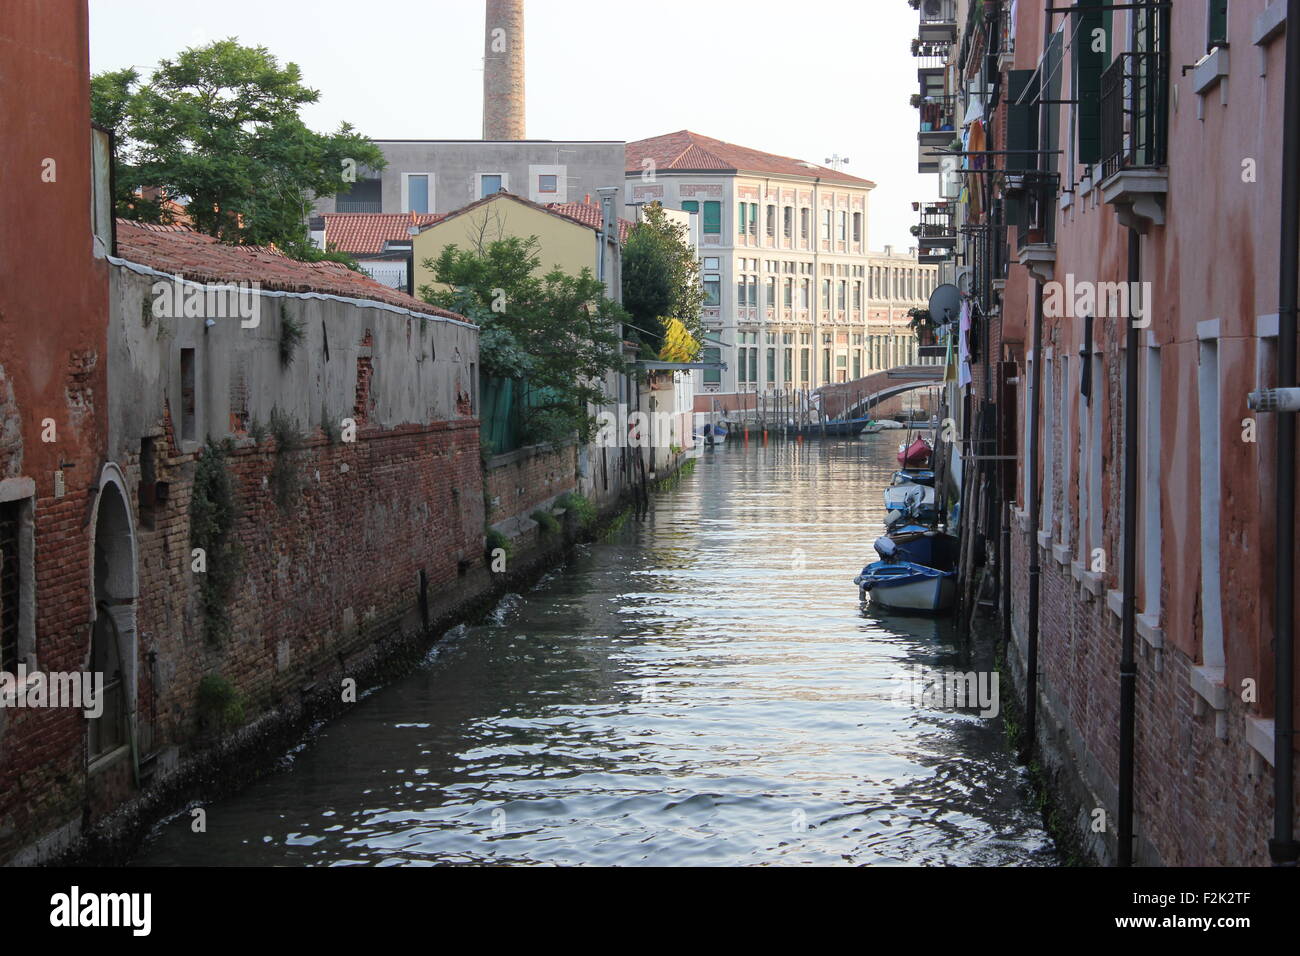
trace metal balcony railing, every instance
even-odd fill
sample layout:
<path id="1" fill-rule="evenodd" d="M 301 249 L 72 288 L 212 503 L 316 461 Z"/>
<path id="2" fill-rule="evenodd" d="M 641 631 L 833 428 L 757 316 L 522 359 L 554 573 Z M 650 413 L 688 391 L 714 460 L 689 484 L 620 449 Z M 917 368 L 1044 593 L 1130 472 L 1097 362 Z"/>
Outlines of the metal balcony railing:
<path id="1" fill-rule="evenodd" d="M 950 132 L 955 131 L 956 109 L 956 97 L 952 95 L 930 96 L 922 97 L 918 108 L 920 112 L 920 133 Z"/>
<path id="2" fill-rule="evenodd" d="M 956 0 L 909 0 L 912 6 L 920 11 L 919 39 L 923 42 L 952 42 L 956 37 L 957 32 L 956 13 Z"/>
<path id="3" fill-rule="evenodd" d="M 956 244 L 955 205 L 948 202 L 933 202 L 923 204 L 921 208 L 921 219 L 914 231 L 919 249 L 951 248 Z"/>
<path id="4" fill-rule="evenodd" d="M 1166 164 L 1168 140 L 1168 57 L 1160 52 L 1119 53 L 1113 64 L 1101 75 L 1101 133 L 1102 179 L 1106 179 L 1123 169 L 1160 167 Z"/>

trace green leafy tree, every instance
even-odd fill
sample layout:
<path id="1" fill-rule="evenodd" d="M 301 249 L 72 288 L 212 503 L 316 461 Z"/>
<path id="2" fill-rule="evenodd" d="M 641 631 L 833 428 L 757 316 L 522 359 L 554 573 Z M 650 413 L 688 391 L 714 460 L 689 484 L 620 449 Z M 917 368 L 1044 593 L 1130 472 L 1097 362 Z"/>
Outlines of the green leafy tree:
<path id="1" fill-rule="evenodd" d="M 703 340 L 702 310 L 705 299 L 697 256 L 688 239 L 686 226 L 669 220 L 661 204 L 653 203 L 644 207 L 642 220 L 630 232 L 623 251 L 622 266 L 623 306 L 632 317 L 632 322 L 645 348 L 656 357 L 662 352 L 667 324 L 672 319 L 679 320 L 697 343 Z"/>
<path id="2" fill-rule="evenodd" d="M 245 47 L 232 38 L 183 51 L 173 60 L 163 60 L 145 84 L 133 68 L 102 73 L 92 77 L 92 118 L 115 133 L 117 148 L 118 215 L 153 222 L 170 222 L 173 207 L 166 200 L 183 203 L 195 229 L 232 243 L 275 244 L 288 254 L 307 259 L 345 258 L 319 253 L 310 243 L 305 221 L 314 197 L 331 196 L 351 186 L 348 177 L 361 167 L 382 168 L 386 163 L 379 149 L 345 123 L 330 135 L 313 132 L 300 119 L 301 108 L 318 100 L 320 93 L 304 85 L 297 64 L 282 64 L 264 47 Z M 158 202 L 134 195 L 143 186 L 160 190 Z"/>
<path id="3" fill-rule="evenodd" d="M 480 368 L 484 376 L 511 379 L 526 383 L 527 398 L 520 410 L 523 428 L 533 442 L 557 441 L 577 433 L 582 440 L 591 440 L 595 422 L 590 409 L 608 401 L 601 384 L 609 372 L 627 372 L 618 325 L 627 318 L 622 309 L 604 295 L 604 285 L 586 268 L 576 277 L 557 269 L 540 274 L 539 240 L 532 238 L 507 237 L 483 243 L 478 249 L 444 248 L 437 259 L 425 259 L 422 265 L 433 273 L 435 284 L 420 285 L 423 300 L 474 319 L 480 326 Z"/>

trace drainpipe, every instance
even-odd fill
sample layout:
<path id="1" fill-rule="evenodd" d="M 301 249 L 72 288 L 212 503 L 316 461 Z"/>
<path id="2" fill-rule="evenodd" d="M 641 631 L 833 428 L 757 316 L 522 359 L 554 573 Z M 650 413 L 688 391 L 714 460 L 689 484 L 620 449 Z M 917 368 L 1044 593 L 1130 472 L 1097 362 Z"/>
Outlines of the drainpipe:
<path id="1" fill-rule="evenodd" d="M 1281 414 L 1278 419 L 1276 478 L 1277 511 L 1276 518 L 1274 661 L 1275 680 L 1274 833 L 1268 847 L 1274 865 L 1296 866 L 1300 848 L 1294 836 L 1294 558 L 1296 422 L 1295 414 Z M 1286 36 L 1286 73 L 1283 123 L 1280 264 L 1278 382 L 1280 388 L 1296 387 L 1297 280 L 1300 269 L 1300 162 L 1300 0 L 1288 0 Z"/>
<path id="2" fill-rule="evenodd" d="M 1131 315 L 1126 333 L 1125 380 L 1125 422 L 1123 527 L 1122 598 L 1122 630 L 1120 676 L 1120 716 L 1118 818 L 1118 866 L 1127 867 L 1133 864 L 1133 824 L 1135 700 L 1137 668 L 1134 655 L 1136 602 L 1137 478 L 1138 422 L 1138 330 Z M 1128 240 L 1128 280 L 1130 289 L 1136 288 L 1140 278 L 1140 235 L 1136 228 L 1130 228 Z"/>
<path id="3" fill-rule="evenodd" d="M 1027 453 L 1027 502 L 1030 515 L 1028 620 L 1027 627 L 1026 683 L 1026 738 L 1021 752 L 1025 756 L 1032 754 L 1036 740 L 1037 679 L 1039 624 L 1040 562 L 1038 539 L 1040 516 L 1038 477 L 1041 372 L 1042 360 L 1043 313 L 1042 283 L 1035 278 L 1033 334 L 1034 358 L 1031 380 L 1031 423 Z"/>

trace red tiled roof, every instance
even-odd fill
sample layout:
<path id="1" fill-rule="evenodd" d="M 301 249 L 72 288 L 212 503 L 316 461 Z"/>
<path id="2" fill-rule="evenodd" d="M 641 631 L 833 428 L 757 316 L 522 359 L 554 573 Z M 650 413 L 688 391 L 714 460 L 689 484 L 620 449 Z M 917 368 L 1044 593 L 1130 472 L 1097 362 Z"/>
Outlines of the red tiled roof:
<path id="1" fill-rule="evenodd" d="M 409 242 L 408 230 L 413 218 L 416 225 L 421 227 L 433 224 L 443 217 L 433 214 L 385 213 L 328 213 L 324 215 L 326 248 L 334 249 L 355 256 L 382 254 L 388 241 Z"/>
<path id="2" fill-rule="evenodd" d="M 721 141 L 686 130 L 629 143 L 626 147 L 626 166 L 629 173 L 642 173 L 644 159 L 651 159 L 658 170 L 741 172 L 809 177 L 819 177 L 823 180 L 858 186 L 875 187 L 873 182 L 822 166 Z"/>
<path id="3" fill-rule="evenodd" d="M 594 203 L 570 202 L 546 204 L 547 209 L 586 225 L 591 228 L 599 230 L 603 223 L 603 213 L 600 206 Z M 636 224 L 628 220 L 619 218 L 618 223 L 620 244 L 625 244 L 630 229 Z"/>
<path id="4" fill-rule="evenodd" d="M 263 289 L 301 293 L 314 292 L 378 301 L 423 313 L 468 321 L 456 314 L 408 296 L 335 262 L 306 263 L 289 258 L 275 248 L 222 244 L 214 238 L 177 225 L 163 226 L 118 219 L 116 236 L 119 256 L 131 262 L 199 282 L 255 282 Z"/>

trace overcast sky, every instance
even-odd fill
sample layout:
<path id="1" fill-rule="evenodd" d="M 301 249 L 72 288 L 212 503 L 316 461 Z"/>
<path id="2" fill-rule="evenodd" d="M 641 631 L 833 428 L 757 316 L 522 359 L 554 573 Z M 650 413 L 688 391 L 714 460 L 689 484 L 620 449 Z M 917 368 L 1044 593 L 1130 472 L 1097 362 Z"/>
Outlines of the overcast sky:
<path id="1" fill-rule="evenodd" d="M 819 163 L 836 154 L 851 158 L 846 171 L 875 181 L 868 237 L 873 248 L 910 246 L 911 202 L 935 195 L 936 177 L 916 174 L 918 116 L 907 100 L 918 87 L 909 43 L 916 31 L 917 13 L 900 0 L 526 0 L 528 136 L 539 139 L 638 139 L 684 129 L 743 145 Z M 345 119 L 371 138 L 478 138 L 481 134 L 484 0 L 217 0 L 90 0 L 92 73 L 134 64 L 146 77 L 159 60 L 192 46 L 231 36 L 298 64 L 307 85 L 320 91 L 320 101 L 304 113 L 309 126 L 326 132 Z"/>

